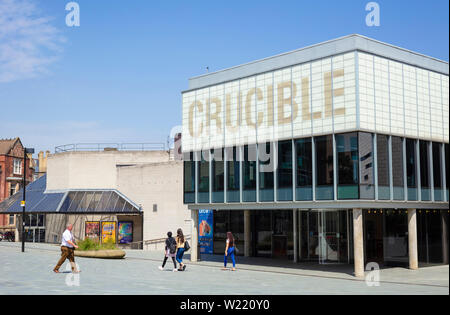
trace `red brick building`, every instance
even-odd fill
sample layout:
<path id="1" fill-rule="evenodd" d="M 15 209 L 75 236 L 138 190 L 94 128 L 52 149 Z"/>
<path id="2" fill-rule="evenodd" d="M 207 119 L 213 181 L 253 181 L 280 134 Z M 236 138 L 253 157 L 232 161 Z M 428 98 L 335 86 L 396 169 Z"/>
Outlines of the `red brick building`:
<path id="1" fill-rule="evenodd" d="M 16 193 L 21 189 L 22 185 L 24 166 L 23 160 L 24 148 L 19 138 L 13 139 L 0 139 L 0 202 L 8 198 Z M 9 231 L 15 232 L 15 217 L 12 215 L 0 215 L 0 234 Z M 26 165 L 27 169 L 26 184 L 28 184 L 33 181 L 34 171 L 34 162 L 31 156 L 29 156 Z"/>

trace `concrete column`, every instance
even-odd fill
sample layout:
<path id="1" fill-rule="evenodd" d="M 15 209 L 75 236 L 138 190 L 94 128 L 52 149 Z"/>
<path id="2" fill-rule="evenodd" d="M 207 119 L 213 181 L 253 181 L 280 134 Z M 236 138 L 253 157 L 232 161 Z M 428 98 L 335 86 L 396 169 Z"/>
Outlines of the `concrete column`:
<path id="1" fill-rule="evenodd" d="M 408 229 L 409 251 L 409 268 L 413 270 L 417 270 L 418 268 L 418 252 L 417 229 L 417 224 L 416 209 L 408 209 Z"/>
<path id="2" fill-rule="evenodd" d="M 245 210 L 244 213 L 244 256 L 246 257 L 250 257 L 251 255 L 251 217 L 250 210 Z"/>
<path id="3" fill-rule="evenodd" d="M 363 214 L 362 209 L 353 209 L 353 215 L 354 237 L 354 256 L 355 276 L 359 278 L 364 278 L 364 247 L 363 238 L 364 240 L 363 233 Z"/>
<path id="4" fill-rule="evenodd" d="M 293 232 L 294 246 L 294 262 L 298 262 L 298 224 L 297 226 L 298 218 L 297 220 L 298 211 L 297 209 L 293 209 L 293 226 L 294 234 Z"/>
<path id="5" fill-rule="evenodd" d="M 190 253 L 191 255 L 191 262 L 197 262 L 198 260 L 198 252 L 199 248 L 198 243 L 198 230 L 199 226 L 198 217 L 198 210 L 191 210 L 191 222 L 192 226 L 191 245 Z"/>

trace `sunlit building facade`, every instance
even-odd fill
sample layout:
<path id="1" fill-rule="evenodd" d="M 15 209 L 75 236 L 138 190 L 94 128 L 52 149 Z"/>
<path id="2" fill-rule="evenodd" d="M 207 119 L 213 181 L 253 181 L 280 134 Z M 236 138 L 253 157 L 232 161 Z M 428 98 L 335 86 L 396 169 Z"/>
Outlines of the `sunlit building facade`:
<path id="1" fill-rule="evenodd" d="M 191 79 L 188 90 L 182 93 L 183 107 L 184 200 L 195 216 L 199 209 L 214 209 L 214 252 L 221 254 L 226 231 L 234 231 L 238 246 L 246 249 L 240 253 L 248 256 L 283 257 L 297 261 L 316 261 L 320 263 L 355 263 L 355 272 L 359 276 L 366 263 L 375 262 L 385 265 L 405 265 L 415 269 L 419 263 L 448 263 L 449 96 L 448 63 L 443 61 L 357 35 L 352 35 Z"/>

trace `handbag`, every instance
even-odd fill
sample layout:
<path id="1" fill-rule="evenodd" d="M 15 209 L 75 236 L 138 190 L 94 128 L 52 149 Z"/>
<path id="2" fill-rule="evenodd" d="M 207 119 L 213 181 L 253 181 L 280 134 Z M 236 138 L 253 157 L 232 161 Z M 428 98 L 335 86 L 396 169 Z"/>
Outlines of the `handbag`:
<path id="1" fill-rule="evenodd" d="M 190 249 L 190 245 L 189 245 L 188 241 L 185 241 L 184 247 L 185 251 L 188 251 Z"/>

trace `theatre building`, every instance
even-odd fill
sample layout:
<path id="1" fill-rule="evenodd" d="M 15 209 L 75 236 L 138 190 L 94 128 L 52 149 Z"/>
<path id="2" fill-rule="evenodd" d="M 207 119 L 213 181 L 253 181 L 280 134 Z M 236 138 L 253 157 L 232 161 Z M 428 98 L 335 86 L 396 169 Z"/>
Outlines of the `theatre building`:
<path id="1" fill-rule="evenodd" d="M 403 266 L 414 269 L 427 264 L 448 264 L 449 160 L 449 63 L 434 58 L 358 35 L 351 35 L 294 51 L 189 79 L 189 89 L 182 93 L 183 128 L 182 147 L 184 158 L 184 200 L 198 229 L 199 210 L 212 210 L 212 253 L 223 254 L 226 231 L 233 232 L 241 255 L 315 262 L 322 264 L 355 264 L 355 276 L 362 276 L 366 265 L 374 261 L 381 266 Z"/>

